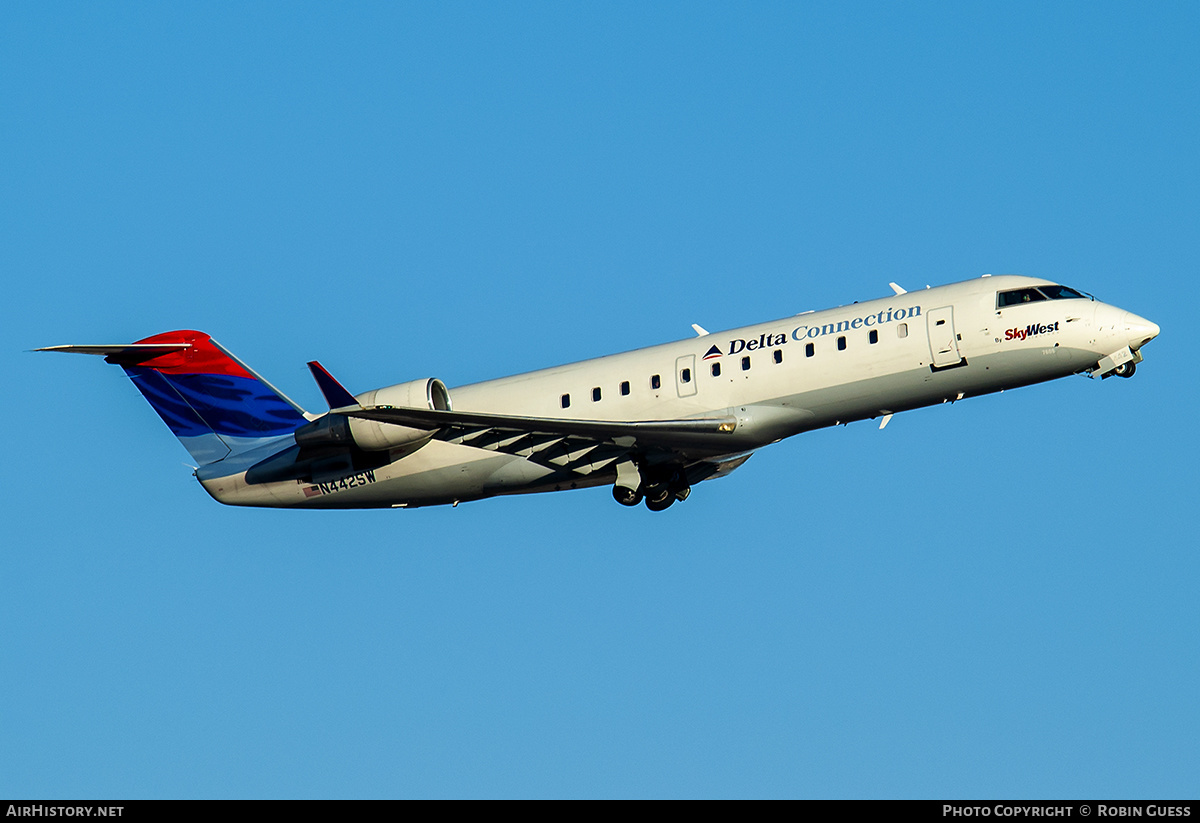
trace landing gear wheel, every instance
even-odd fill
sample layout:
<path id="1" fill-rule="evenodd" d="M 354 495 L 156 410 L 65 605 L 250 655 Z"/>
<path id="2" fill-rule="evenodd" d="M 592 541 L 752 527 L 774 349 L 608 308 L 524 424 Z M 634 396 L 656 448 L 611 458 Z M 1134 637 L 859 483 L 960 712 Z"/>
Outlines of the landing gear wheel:
<path id="1" fill-rule="evenodd" d="M 1133 376 L 1136 370 L 1136 365 L 1133 361 L 1128 361 L 1116 367 L 1113 371 L 1113 373 L 1121 377 L 1128 378 Z"/>
<path id="2" fill-rule="evenodd" d="M 645 500 L 646 507 L 651 511 L 657 512 L 665 510 L 671 506 L 676 497 L 670 494 L 666 494 L 664 498 L 656 501 L 648 497 Z"/>
<path id="3" fill-rule="evenodd" d="M 651 485 L 647 485 L 642 488 L 642 492 L 648 501 L 660 502 L 670 496 L 671 492 L 669 486 L 663 483 L 656 483 Z"/>
<path id="4" fill-rule="evenodd" d="M 635 489 L 624 486 L 614 485 L 613 490 L 613 497 L 619 503 L 625 506 L 637 506 L 642 500 L 642 494 Z"/>
<path id="5" fill-rule="evenodd" d="M 691 486 L 685 486 L 674 493 L 674 497 L 677 501 L 681 502 L 687 499 L 691 492 Z"/>
<path id="6" fill-rule="evenodd" d="M 661 511 L 666 509 L 674 502 L 674 498 L 669 487 L 664 483 L 657 483 L 644 488 L 645 501 L 647 508 L 653 511 Z"/>

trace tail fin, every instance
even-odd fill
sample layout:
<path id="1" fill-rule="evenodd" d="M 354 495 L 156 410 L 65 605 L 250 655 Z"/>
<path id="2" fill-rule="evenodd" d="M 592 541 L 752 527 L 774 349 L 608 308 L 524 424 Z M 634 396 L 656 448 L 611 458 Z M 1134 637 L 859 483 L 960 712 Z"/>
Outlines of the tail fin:
<path id="1" fill-rule="evenodd" d="M 201 331 L 183 330 L 160 334 L 127 345 L 83 346 L 57 346 L 39 350 L 105 355 L 106 362 L 120 365 L 197 463 L 203 466 L 258 447 L 275 438 L 290 434 L 309 420 L 301 408 Z"/>

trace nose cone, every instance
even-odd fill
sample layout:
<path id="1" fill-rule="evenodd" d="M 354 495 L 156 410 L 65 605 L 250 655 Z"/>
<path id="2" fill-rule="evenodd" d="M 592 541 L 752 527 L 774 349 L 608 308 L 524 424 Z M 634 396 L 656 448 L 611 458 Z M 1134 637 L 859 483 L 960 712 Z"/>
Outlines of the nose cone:
<path id="1" fill-rule="evenodd" d="M 1160 331 L 1159 325 L 1127 311 L 1124 316 L 1124 325 L 1125 333 L 1129 341 L 1129 348 L 1135 351 L 1158 335 Z"/>

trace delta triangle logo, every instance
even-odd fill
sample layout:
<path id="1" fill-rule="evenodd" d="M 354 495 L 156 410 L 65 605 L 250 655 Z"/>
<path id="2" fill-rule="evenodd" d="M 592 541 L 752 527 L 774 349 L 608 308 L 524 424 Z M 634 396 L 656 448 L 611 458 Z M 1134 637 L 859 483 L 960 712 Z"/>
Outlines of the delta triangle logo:
<path id="1" fill-rule="evenodd" d="M 717 345 L 713 345 L 702 358 L 704 360 L 709 360 L 721 357 L 722 353 L 720 349 Z"/>

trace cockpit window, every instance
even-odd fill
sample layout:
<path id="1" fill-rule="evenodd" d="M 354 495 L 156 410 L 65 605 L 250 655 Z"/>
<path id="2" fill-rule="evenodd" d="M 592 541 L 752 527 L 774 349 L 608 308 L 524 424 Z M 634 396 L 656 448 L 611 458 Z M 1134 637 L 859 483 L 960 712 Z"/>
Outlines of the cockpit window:
<path id="1" fill-rule="evenodd" d="M 1001 308 L 1044 300 L 1079 299 L 1088 299 L 1085 295 L 1066 286 L 1056 285 L 1045 285 L 1034 288 L 1025 288 L 1002 292 L 997 294 L 997 307 Z"/>
<path id="2" fill-rule="evenodd" d="M 998 307 L 1002 308 L 1027 303 L 1046 300 L 1046 296 L 1041 293 L 1035 288 L 1026 288 L 1003 292 L 998 293 Z"/>
<path id="3" fill-rule="evenodd" d="M 1049 285 L 1039 287 L 1039 290 L 1052 300 L 1065 299 L 1088 299 L 1081 293 L 1068 287 L 1060 285 Z"/>

